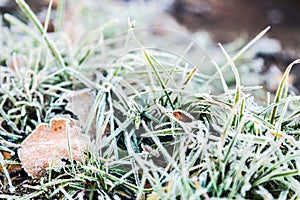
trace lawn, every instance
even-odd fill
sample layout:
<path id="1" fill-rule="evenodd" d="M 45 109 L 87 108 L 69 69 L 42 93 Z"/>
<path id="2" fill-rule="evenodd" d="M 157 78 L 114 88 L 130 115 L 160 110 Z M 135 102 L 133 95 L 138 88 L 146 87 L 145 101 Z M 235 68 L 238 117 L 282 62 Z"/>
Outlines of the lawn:
<path id="1" fill-rule="evenodd" d="M 11 26 L 0 29 L 0 175 L 0 198 L 7 199 L 206 199 L 214 198 L 239 199 L 298 199 L 300 195 L 300 165 L 299 134 L 300 96 L 291 91 L 289 85 L 289 73 L 300 61 L 296 60 L 289 65 L 278 81 L 276 92 L 270 92 L 262 85 L 265 79 L 277 81 L 275 77 L 266 77 L 256 71 L 262 62 L 254 58 L 255 46 L 271 28 L 267 27 L 251 39 L 239 39 L 229 44 L 212 45 L 208 42 L 199 42 L 196 36 L 169 28 L 143 26 L 147 18 L 136 19 L 117 16 L 118 12 L 99 12 L 99 8 L 93 4 L 87 5 L 80 1 L 69 2 L 59 1 L 57 10 L 48 9 L 43 24 L 23 0 L 16 0 L 26 20 L 7 14 L 3 16 Z M 50 22 L 56 26 L 55 32 L 47 32 Z M 156 10 L 149 6 L 152 13 Z"/>

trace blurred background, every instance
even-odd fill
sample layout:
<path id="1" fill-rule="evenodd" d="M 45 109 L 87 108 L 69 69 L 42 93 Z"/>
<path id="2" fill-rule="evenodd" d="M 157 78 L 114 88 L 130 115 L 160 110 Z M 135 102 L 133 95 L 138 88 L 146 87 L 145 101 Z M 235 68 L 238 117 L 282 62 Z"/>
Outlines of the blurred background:
<path id="1" fill-rule="evenodd" d="M 266 0 L 262 1 L 258 0 L 230 0 L 226 1 L 210 0 L 175 0 L 170 7 L 170 13 L 181 23 L 193 31 L 204 29 L 210 32 L 214 39 L 221 42 L 227 42 L 233 40 L 242 34 L 253 34 L 267 26 L 271 26 L 273 30 L 268 33 L 269 36 L 280 40 L 285 48 L 299 48 L 300 36 L 299 38 L 300 24 L 300 14 L 299 10 L 300 6 L 300 1 L 296 0 L 290 0 L 286 1 L 278 0 Z"/>
<path id="2" fill-rule="evenodd" d="M 300 43 L 300 0 L 290 0 L 286 1 L 280 0 L 229 0 L 225 1 L 217 0 L 112 0 L 88 0 L 84 1 L 76 0 L 68 0 L 65 7 L 67 13 L 65 18 L 66 24 L 78 11 L 74 5 L 88 4 L 94 11 L 103 13 L 102 17 L 86 19 L 86 25 L 91 27 L 96 26 L 114 17 L 120 19 L 123 24 L 128 23 L 128 17 L 135 20 L 137 27 L 154 26 L 165 27 L 187 34 L 196 39 L 199 43 L 205 47 L 210 45 L 212 46 L 218 43 L 227 44 L 231 44 L 241 40 L 248 41 L 254 37 L 267 26 L 271 26 L 271 29 L 256 48 L 253 59 L 261 59 L 263 64 L 259 73 L 262 74 L 277 75 L 283 72 L 288 64 L 299 57 Z M 46 12 L 50 0 L 26 0 L 26 1 L 42 22 L 45 20 Z M 0 0 L 0 13 L 8 13 L 22 18 L 22 14 L 14 0 Z M 291 81 L 296 90 L 300 90 L 300 71 L 296 67 L 292 72 Z M 49 23 L 48 32 L 55 32 L 56 28 L 54 23 Z M 61 0 L 53 0 L 53 10 L 55 10 Z M 270 90 L 276 90 L 276 85 L 272 87 L 272 83 L 266 83 Z M 2 24 L 7 27 L 8 23 L 3 20 Z M 85 14 L 93 16 L 90 12 Z M 52 17 L 54 22 L 55 13 Z M 70 23 L 69 27 L 75 25 Z"/>
<path id="3" fill-rule="evenodd" d="M 150 0 L 120 0 L 100 1 L 94 0 L 95 3 L 109 8 L 112 6 L 122 6 L 125 8 L 134 4 L 139 4 L 142 8 L 143 12 L 147 12 L 147 6 L 152 7 L 154 2 L 157 4 L 155 9 L 162 10 L 172 17 L 178 22 L 192 32 L 203 30 L 208 31 L 213 39 L 218 42 L 229 42 L 234 40 L 241 35 L 249 34 L 254 35 L 260 30 L 267 26 L 272 26 L 272 31 L 268 35 L 281 41 L 284 48 L 290 48 L 295 49 L 299 48 L 300 36 L 299 38 L 300 24 L 300 1 L 296 0 L 290 0 L 286 1 L 280 0 L 266 0 L 262 1 L 258 0 L 230 0 L 226 1 L 210 0 L 164 0 L 160 1 Z M 1 13 L 18 13 L 17 5 L 14 0 L 0 0 L 0 9 Z M 25 0 L 36 13 L 40 13 L 48 7 L 49 0 Z M 56 8 L 60 0 L 53 0 L 53 8 Z"/>

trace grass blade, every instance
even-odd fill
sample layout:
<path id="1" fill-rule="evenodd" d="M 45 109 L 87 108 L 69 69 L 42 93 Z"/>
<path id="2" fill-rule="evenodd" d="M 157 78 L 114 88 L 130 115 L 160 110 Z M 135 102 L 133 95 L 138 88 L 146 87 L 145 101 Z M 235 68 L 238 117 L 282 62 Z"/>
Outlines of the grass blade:
<path id="1" fill-rule="evenodd" d="M 283 91 L 286 86 L 287 88 L 287 83 L 289 74 L 293 66 L 300 63 L 300 59 L 293 61 L 287 68 L 284 74 L 283 75 L 277 90 L 274 101 L 275 106 L 273 108 L 271 112 L 270 121 L 271 124 L 274 124 L 277 113 L 278 107 L 278 103 L 281 99 L 283 94 L 287 92 L 285 92 Z"/>
<path id="2" fill-rule="evenodd" d="M 43 37 L 43 38 L 47 45 L 49 49 L 52 54 L 56 59 L 57 63 L 60 68 L 64 68 L 65 67 L 65 63 L 62 57 L 57 48 L 51 40 L 49 39 L 45 30 L 41 23 L 37 17 L 28 5 L 24 0 L 15 0 L 22 10 L 26 15 L 34 24 L 38 31 Z"/>

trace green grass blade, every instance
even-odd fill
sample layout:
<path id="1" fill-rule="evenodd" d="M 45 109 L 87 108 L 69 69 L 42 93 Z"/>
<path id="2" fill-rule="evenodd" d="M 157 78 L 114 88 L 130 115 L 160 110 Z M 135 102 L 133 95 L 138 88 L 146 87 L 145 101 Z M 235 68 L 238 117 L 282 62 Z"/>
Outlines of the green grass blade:
<path id="1" fill-rule="evenodd" d="M 226 57 L 228 61 L 228 62 L 230 65 L 235 76 L 236 82 L 235 96 L 234 101 L 234 105 L 237 105 L 239 103 L 241 90 L 240 76 L 238 71 L 233 61 L 234 61 L 228 54 L 222 45 L 220 43 L 218 44 L 221 49 L 223 53 Z"/>
<path id="2" fill-rule="evenodd" d="M 65 63 L 62 57 L 57 48 L 52 41 L 48 38 L 47 34 L 44 29 L 44 28 L 41 23 L 37 17 L 28 5 L 24 0 L 15 0 L 20 7 L 21 9 L 26 15 L 34 24 L 38 31 L 43 37 L 43 38 L 47 45 L 49 49 L 52 54 L 56 59 L 57 63 L 60 68 L 64 68 L 65 67 Z"/>
<path id="3" fill-rule="evenodd" d="M 287 68 L 284 74 L 283 75 L 277 90 L 274 101 L 275 106 L 273 108 L 271 112 L 270 121 L 271 124 L 274 124 L 278 109 L 278 104 L 277 104 L 281 99 L 283 94 L 287 92 L 284 92 L 284 88 L 287 87 L 287 83 L 289 74 L 293 66 L 300 63 L 300 59 L 293 61 Z"/>
<path id="4" fill-rule="evenodd" d="M 55 23 L 55 31 L 60 31 L 62 30 L 62 26 L 64 18 L 65 5 L 66 1 L 64 0 L 58 0 L 58 2 L 57 15 Z"/>
<path id="5" fill-rule="evenodd" d="M 173 105 L 173 101 L 172 101 L 170 96 L 168 92 L 167 93 L 167 88 L 161 77 L 156 68 L 153 62 L 151 61 L 154 59 L 151 59 L 150 55 L 145 51 L 143 52 L 145 57 L 147 61 L 151 67 L 156 77 L 159 82 L 159 83 L 163 90 L 172 109 L 175 109 L 175 106 Z"/>

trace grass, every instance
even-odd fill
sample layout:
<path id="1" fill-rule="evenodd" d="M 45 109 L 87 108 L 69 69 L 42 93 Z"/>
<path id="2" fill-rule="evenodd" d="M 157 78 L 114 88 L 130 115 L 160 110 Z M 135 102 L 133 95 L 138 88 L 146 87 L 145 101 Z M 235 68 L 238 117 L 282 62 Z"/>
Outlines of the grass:
<path id="1" fill-rule="evenodd" d="M 255 86 L 244 86 L 241 64 L 247 56 L 246 51 L 263 36 L 269 27 L 264 30 L 256 37 L 235 52 L 227 52 L 226 46 L 219 45 L 218 51 L 223 53 L 222 60 L 215 60 L 213 55 L 201 48 L 194 40 L 174 31 L 162 29 L 182 40 L 160 42 L 162 36 L 152 35 L 156 28 L 135 28 L 130 26 L 128 30 L 119 34 L 114 27 L 119 25 L 113 20 L 93 31 L 87 28 L 85 33 L 72 40 L 64 31 L 48 34 L 23 0 L 16 1 L 35 26 L 27 25 L 10 15 L 4 16 L 12 25 L 11 29 L 2 28 L 1 33 L 1 49 L 5 49 L 0 58 L 0 95 L 0 133 L 1 143 L 0 150 L 8 152 L 13 156 L 9 161 L 0 156 L 2 171 L 0 198 L 17 199 L 39 199 L 43 198 L 58 199 L 200 199 L 217 198 L 260 199 L 264 198 L 293 199 L 299 198 L 299 121 L 299 96 L 288 94 L 287 83 L 288 75 L 291 69 L 299 60 L 291 63 L 281 81 L 273 101 L 257 102 L 253 95 L 262 90 Z M 44 177 L 33 179 L 21 170 L 13 173 L 9 172 L 9 164 L 19 163 L 17 152 L 18 145 L 42 122 L 49 122 L 52 117 L 62 114 L 68 114 L 75 118 L 75 113 L 66 109 L 67 103 L 63 95 L 85 88 L 96 93 L 91 111 L 83 128 L 83 132 L 88 135 L 92 128 L 95 135 L 90 135 L 94 139 L 87 154 L 88 159 L 78 163 L 69 162 L 59 173 L 50 169 Z M 196 50 L 198 59 L 191 56 Z M 170 47 L 174 41 L 176 48 Z M 184 41 L 182 45 L 176 41 Z"/>

